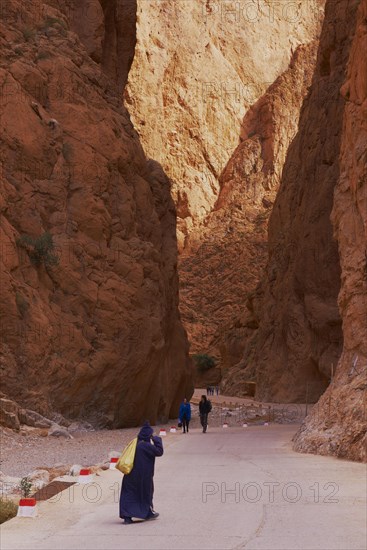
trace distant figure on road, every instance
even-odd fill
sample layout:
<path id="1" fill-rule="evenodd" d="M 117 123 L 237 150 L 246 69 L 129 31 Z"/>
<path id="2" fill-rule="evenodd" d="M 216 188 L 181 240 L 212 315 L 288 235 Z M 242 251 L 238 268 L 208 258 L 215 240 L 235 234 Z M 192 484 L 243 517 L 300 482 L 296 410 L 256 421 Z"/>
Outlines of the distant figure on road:
<path id="1" fill-rule="evenodd" d="M 153 430 L 147 421 L 141 429 L 139 433 L 134 462 L 134 466 L 130 474 L 125 474 L 123 478 L 120 500 L 120 518 L 124 519 L 124 524 L 129 524 L 133 523 L 132 517 L 148 520 L 157 518 L 159 514 L 153 511 L 153 497 L 154 487 L 153 482 L 155 458 L 163 455 L 163 450 L 162 439 L 157 436 L 153 436 Z"/>
<path id="2" fill-rule="evenodd" d="M 219 393 L 219 386 L 216 386 L 216 394 L 218 397 Z"/>
<path id="3" fill-rule="evenodd" d="M 186 401 L 188 400 L 185 398 L 184 399 L 180 406 L 179 411 L 179 422 L 183 424 L 182 425 L 183 433 L 189 432 L 189 425 L 191 418 L 191 408 L 190 403 Z"/>
<path id="4" fill-rule="evenodd" d="M 199 411 L 201 424 L 203 428 L 203 433 L 206 433 L 207 429 L 208 421 L 208 414 L 211 412 L 212 408 L 211 402 L 209 401 L 205 395 L 201 395 L 201 400 L 199 404 Z"/>

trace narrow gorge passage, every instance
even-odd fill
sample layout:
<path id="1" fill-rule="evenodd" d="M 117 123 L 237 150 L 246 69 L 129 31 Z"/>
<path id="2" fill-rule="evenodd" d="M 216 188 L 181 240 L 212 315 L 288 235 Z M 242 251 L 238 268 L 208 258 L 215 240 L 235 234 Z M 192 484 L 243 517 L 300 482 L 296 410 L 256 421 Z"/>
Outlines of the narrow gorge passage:
<path id="1" fill-rule="evenodd" d="M 272 360 L 265 354 L 255 358 L 259 324 L 264 316 L 257 311 L 261 293 L 260 282 L 265 279 L 269 247 L 268 224 L 281 182 L 283 169 L 289 149 L 298 132 L 301 110 L 315 78 L 319 41 L 324 15 L 322 2 L 312 2 L 288 18 L 283 9 L 270 14 L 265 4 L 259 7 L 255 20 L 241 16 L 235 21 L 216 10 L 216 4 L 209 2 L 205 10 L 187 2 L 173 8 L 168 2 L 138 4 L 137 42 L 134 62 L 130 71 L 125 99 L 147 152 L 160 160 L 171 179 L 178 220 L 177 231 L 179 248 L 180 312 L 189 337 L 191 354 L 209 354 L 214 356 L 220 369 L 224 390 L 233 395 L 245 395 L 247 382 L 257 382 L 257 396 L 269 400 L 298 401 L 317 400 L 329 383 L 331 363 L 336 367 L 342 346 L 341 320 L 337 312 L 337 297 L 340 287 L 337 255 L 329 255 L 327 269 L 338 269 L 335 278 L 331 278 L 330 304 L 323 306 L 332 310 L 334 328 L 325 329 L 317 343 L 311 326 L 305 353 L 279 357 L 282 367 L 273 369 L 273 381 L 261 374 L 266 363 L 272 370 Z M 303 163 L 291 159 L 293 183 L 295 187 Z M 295 340 L 302 339 L 298 320 L 289 307 Z M 183 34 L 194 39 L 178 51 L 174 36 Z M 326 221 L 330 215 L 331 193 L 320 200 Z M 154 124 L 160 124 L 160 137 L 148 121 L 154 108 Z M 292 371 L 293 380 L 282 381 L 282 372 Z M 331 222 L 325 221 L 328 233 L 326 240 L 332 240 Z M 312 312 L 305 311 L 305 324 L 316 322 L 311 319 Z M 298 238 L 294 234 L 292 243 L 286 245 L 287 254 Z M 281 348 L 287 338 L 282 334 L 277 344 Z M 147 33 L 147 19 L 154 22 Z M 269 43 L 268 30 L 272 31 L 273 42 Z M 259 55 L 260 41 L 263 55 Z M 335 81 L 327 86 L 337 86 Z M 316 317 L 324 314 L 316 311 Z"/>
<path id="2" fill-rule="evenodd" d="M 367 0 L 5 0 L 0 9 L 0 503 L 1 544 L 4 548 L 129 549 L 363 550 L 366 545 L 367 370 Z"/>
<path id="3" fill-rule="evenodd" d="M 244 342 L 257 322 L 248 316 L 246 304 L 254 291 L 264 269 L 267 257 L 267 224 L 278 189 L 287 150 L 298 129 L 299 113 L 313 76 L 318 42 L 323 16 L 323 2 L 310 2 L 291 15 L 282 7 L 271 10 L 265 2 L 257 5 L 255 18 L 245 11 L 235 18 L 225 13 L 219 3 L 209 2 L 205 6 L 194 2 L 183 2 L 174 6 L 164 2 L 138 2 L 137 42 L 134 61 L 129 74 L 125 100 L 147 153 L 161 162 L 172 182 L 172 191 L 177 210 L 177 232 L 179 249 L 180 309 L 185 328 L 188 332 L 192 353 L 210 352 L 220 359 L 223 371 L 239 362 L 243 352 Z M 240 328 L 234 336 L 232 329 L 234 325 Z M 181 45 L 180 36 L 187 38 Z"/>
<path id="4" fill-rule="evenodd" d="M 149 419 L 155 424 L 175 417 L 182 398 L 192 396 L 195 384 L 221 383 L 221 390 L 231 396 L 246 396 L 252 390 L 257 401 L 317 404 L 296 436 L 295 447 L 300 450 L 364 461 L 366 421 L 364 411 L 367 352 L 366 259 L 366 60 L 361 53 L 366 46 L 366 0 L 311 0 L 301 3 L 237 2 L 234 12 L 227 1 L 159 0 L 40 0 L 25 9 L 23 0 L 8 0 L 1 22 L 3 60 L 0 67 L 1 101 L 1 313 L 2 424 L 19 431 L 23 418 L 36 423 L 34 414 L 63 423 L 81 419 L 98 428 L 128 428 Z M 201 376 L 193 364 L 193 354 L 214 356 L 216 368 Z"/>
<path id="5" fill-rule="evenodd" d="M 281 11 L 269 15 L 267 3 L 258 3 L 254 19 L 243 16 L 243 11 L 233 16 L 215 2 L 208 2 L 204 8 L 187 3 L 176 5 L 138 2 L 137 47 L 128 80 L 126 101 L 147 152 L 160 160 L 171 179 L 178 219 L 177 232 L 179 249 L 180 313 L 189 338 L 191 354 L 208 354 L 216 358 L 217 370 L 195 378 L 200 385 L 221 381 L 222 390 L 229 395 L 244 395 L 256 384 L 256 398 L 266 401 L 316 403 L 345 367 L 344 335 L 347 322 L 341 313 L 342 250 L 336 233 L 335 190 L 343 175 L 340 164 L 347 106 L 353 89 L 364 114 L 366 61 L 357 60 L 353 39 L 365 44 L 365 2 L 305 2 L 291 18 Z M 346 388 L 353 417 L 358 419 L 355 432 L 344 441 L 346 425 L 342 415 L 329 419 L 317 429 L 318 420 L 313 421 L 314 441 L 303 448 L 363 457 L 365 388 L 363 384 L 365 347 L 360 339 L 348 356 L 348 365 L 359 364 L 355 393 Z M 348 171 L 353 162 L 359 167 L 361 209 L 365 211 L 365 125 L 359 125 L 358 160 L 349 161 Z M 365 335 L 366 307 L 355 306 L 361 311 L 356 330 Z M 366 291 L 361 271 L 355 290 L 365 305 Z M 175 36 L 191 37 L 187 44 L 178 46 Z M 354 223 L 363 234 L 363 225 L 357 210 Z M 154 127 L 149 123 L 149 112 L 154 112 Z M 340 432 L 338 443 L 333 442 L 335 431 Z M 338 401 L 338 390 L 329 400 Z M 269 27 L 273 42 L 269 44 Z"/>

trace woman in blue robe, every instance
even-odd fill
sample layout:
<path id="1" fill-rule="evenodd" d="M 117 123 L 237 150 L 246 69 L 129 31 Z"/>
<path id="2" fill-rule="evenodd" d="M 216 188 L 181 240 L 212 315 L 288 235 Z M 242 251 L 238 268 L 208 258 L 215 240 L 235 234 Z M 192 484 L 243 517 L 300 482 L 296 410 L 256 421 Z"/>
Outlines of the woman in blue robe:
<path id="1" fill-rule="evenodd" d="M 134 466 L 130 474 L 125 474 L 123 478 L 120 500 L 120 518 L 124 519 L 124 524 L 129 524 L 133 523 L 132 517 L 148 520 L 157 518 L 159 514 L 153 511 L 153 497 L 154 487 L 153 482 L 155 458 L 163 455 L 163 450 L 162 439 L 157 436 L 153 436 L 153 430 L 147 421 L 139 432 L 134 462 Z"/>

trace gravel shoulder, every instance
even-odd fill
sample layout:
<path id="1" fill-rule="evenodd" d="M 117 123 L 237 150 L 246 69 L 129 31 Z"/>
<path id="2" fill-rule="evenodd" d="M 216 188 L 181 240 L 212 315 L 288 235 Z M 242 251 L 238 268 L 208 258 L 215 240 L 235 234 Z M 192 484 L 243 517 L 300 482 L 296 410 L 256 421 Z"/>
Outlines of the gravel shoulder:
<path id="1" fill-rule="evenodd" d="M 62 465 L 80 464 L 84 466 L 89 466 L 108 461 L 110 451 L 121 451 L 126 444 L 136 435 L 137 429 L 109 430 L 103 430 L 75 433 L 73 439 L 27 435 L 22 435 L 7 429 L 2 429 L 0 433 L 1 440 L 0 461 L 0 469 L 5 475 L 21 477 L 36 469 L 44 467 L 56 467 Z"/>

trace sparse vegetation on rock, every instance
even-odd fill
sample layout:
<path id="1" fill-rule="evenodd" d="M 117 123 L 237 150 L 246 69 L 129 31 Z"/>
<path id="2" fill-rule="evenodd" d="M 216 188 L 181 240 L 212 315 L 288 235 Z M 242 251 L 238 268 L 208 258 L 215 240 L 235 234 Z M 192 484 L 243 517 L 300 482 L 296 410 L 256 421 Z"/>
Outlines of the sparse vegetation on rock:
<path id="1" fill-rule="evenodd" d="M 55 248 L 52 235 L 48 232 L 43 233 L 45 234 L 35 238 L 27 235 L 22 235 L 17 241 L 18 245 L 26 250 L 32 263 L 38 267 L 43 264 L 46 267 L 56 266 L 59 262 L 58 256 L 54 252 Z"/>
<path id="2" fill-rule="evenodd" d="M 216 365 L 216 359 L 207 354 L 194 354 L 193 357 L 194 362 L 199 372 L 204 372 L 209 370 L 215 367 Z"/>
<path id="3" fill-rule="evenodd" d="M 28 477 L 26 476 L 27 477 L 23 477 L 20 482 L 20 488 L 22 495 L 24 498 L 28 498 L 30 495 L 32 491 L 32 483 Z"/>

